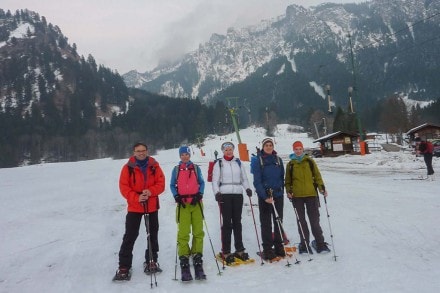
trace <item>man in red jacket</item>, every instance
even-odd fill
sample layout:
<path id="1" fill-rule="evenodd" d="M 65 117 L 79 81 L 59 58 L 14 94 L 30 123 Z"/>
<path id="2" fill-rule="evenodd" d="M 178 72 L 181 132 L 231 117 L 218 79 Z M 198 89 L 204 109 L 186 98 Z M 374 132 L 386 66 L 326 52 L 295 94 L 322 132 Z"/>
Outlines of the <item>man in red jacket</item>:
<path id="1" fill-rule="evenodd" d="M 145 255 L 144 271 L 148 274 L 161 271 L 157 261 L 159 248 L 158 237 L 159 224 L 158 219 L 159 201 L 158 196 L 165 190 L 165 178 L 162 170 L 156 160 L 148 155 L 148 149 L 146 144 L 142 143 L 136 143 L 133 147 L 134 154 L 122 168 L 119 181 L 120 192 L 127 202 L 127 211 L 125 226 L 125 232 L 119 254 L 119 267 L 113 280 L 129 280 L 131 276 L 131 270 L 133 254 L 132 253 L 134 244 L 138 236 L 142 217 L 147 213 L 149 235 L 151 246 L 146 250 Z"/>
<path id="2" fill-rule="evenodd" d="M 433 145 L 430 141 L 422 140 L 418 146 L 418 150 L 420 154 L 423 154 L 425 163 L 427 167 L 427 174 L 429 179 L 433 180 L 433 176 L 434 172 L 432 164 L 433 152 Z"/>

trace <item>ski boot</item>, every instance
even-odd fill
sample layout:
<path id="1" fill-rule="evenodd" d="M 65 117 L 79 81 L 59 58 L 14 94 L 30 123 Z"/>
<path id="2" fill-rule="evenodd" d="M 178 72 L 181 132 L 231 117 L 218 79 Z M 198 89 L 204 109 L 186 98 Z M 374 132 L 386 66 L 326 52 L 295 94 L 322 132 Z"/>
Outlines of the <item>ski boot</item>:
<path id="1" fill-rule="evenodd" d="M 271 263 L 276 262 L 277 262 L 283 258 L 281 257 L 276 255 L 273 249 L 271 248 L 269 249 L 264 249 L 263 251 L 262 258 L 267 261 Z"/>
<path id="2" fill-rule="evenodd" d="M 193 280 L 193 278 L 191 274 L 189 263 L 189 258 L 186 256 L 180 256 L 180 260 L 181 274 L 181 281 L 184 282 L 188 282 L 192 280 Z"/>
<path id="3" fill-rule="evenodd" d="M 313 250 L 312 252 L 310 245 L 305 243 L 300 243 L 298 248 L 299 252 L 299 254 L 310 253 L 308 254 L 313 254 Z"/>
<path id="4" fill-rule="evenodd" d="M 149 275 L 159 273 L 163 272 L 162 271 L 162 269 L 160 267 L 158 262 L 157 261 L 158 257 L 158 253 L 153 251 L 151 256 L 153 261 L 150 261 L 150 256 L 149 249 L 146 249 L 145 254 L 145 261 L 143 265 L 144 271 L 145 274 Z"/>
<path id="5" fill-rule="evenodd" d="M 154 262 L 144 262 L 143 266 L 144 268 L 144 273 L 148 275 L 159 273 L 163 272 L 159 265 L 159 263 L 152 261 Z"/>
<path id="6" fill-rule="evenodd" d="M 244 262 L 249 261 L 249 254 L 244 251 L 246 250 L 241 250 L 243 251 L 236 252 L 234 253 L 234 257 L 239 259 L 240 260 Z"/>
<path id="7" fill-rule="evenodd" d="M 317 252 L 318 253 L 326 253 L 330 252 L 330 249 L 328 247 L 326 242 L 318 243 L 314 240 L 312 242 L 312 246 Z"/>
<path id="8" fill-rule="evenodd" d="M 113 277 L 113 281 L 129 281 L 131 278 L 131 269 L 124 267 L 120 267 L 116 272 L 115 276 Z"/>
<path id="9" fill-rule="evenodd" d="M 206 276 L 203 269 L 203 265 L 202 254 L 198 253 L 193 256 L 193 262 L 195 274 L 195 279 L 198 280 L 205 280 L 206 278 Z"/>

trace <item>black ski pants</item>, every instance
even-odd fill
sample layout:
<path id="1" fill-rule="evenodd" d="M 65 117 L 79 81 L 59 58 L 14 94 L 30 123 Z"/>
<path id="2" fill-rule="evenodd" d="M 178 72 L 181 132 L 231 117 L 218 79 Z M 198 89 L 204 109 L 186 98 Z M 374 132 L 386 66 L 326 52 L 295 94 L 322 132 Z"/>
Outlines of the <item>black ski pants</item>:
<path id="1" fill-rule="evenodd" d="M 231 245 L 232 231 L 234 235 L 234 245 L 236 251 L 241 251 L 245 250 L 242 239 L 242 225 L 241 221 L 243 205 L 243 194 L 222 194 L 222 202 L 220 202 L 220 209 L 222 217 L 222 225 L 221 229 L 222 243 L 222 252 L 225 254 L 231 253 Z"/>
<path id="2" fill-rule="evenodd" d="M 307 197 L 293 197 L 293 204 L 297 211 L 299 219 L 297 222 L 299 235 L 300 235 L 301 243 L 310 243 L 310 234 L 307 223 L 305 214 L 307 213 L 308 219 L 309 217 L 311 231 L 317 243 L 324 243 L 323 231 L 320 225 L 319 200 L 318 196 L 311 196 Z M 304 233 L 304 238 L 302 234 L 301 227 Z"/>
<path id="3" fill-rule="evenodd" d="M 433 165 L 432 167 L 433 154 L 431 153 L 425 153 L 424 156 L 424 160 L 427 167 L 427 175 L 432 175 L 434 174 Z"/>
<path id="4" fill-rule="evenodd" d="M 280 232 L 280 228 L 282 232 L 282 227 L 278 227 L 278 223 L 273 209 L 273 205 L 268 203 L 264 200 L 259 197 L 258 200 L 259 210 L 259 214 L 261 229 L 262 242 L 263 250 L 267 251 L 268 250 L 274 247 L 276 251 L 281 251 L 284 249 Z M 274 197 L 274 204 L 280 219 L 281 223 L 283 218 L 283 196 L 279 197 Z"/>
<path id="5" fill-rule="evenodd" d="M 125 229 L 125 233 L 123 237 L 123 241 L 120 248 L 119 255 L 119 267 L 124 267 L 131 268 L 132 264 L 133 254 L 132 254 L 134 245 L 137 238 L 139 234 L 140 224 L 144 215 L 143 213 L 128 212 L 126 216 Z M 159 251 L 158 236 L 159 225 L 158 218 L 158 211 L 150 213 L 148 213 L 147 216 L 149 224 L 149 232 L 151 241 L 153 260 L 157 263 L 157 252 Z M 145 252 L 145 258 L 148 263 L 149 260 L 149 253 L 148 240 L 147 242 L 147 248 Z"/>

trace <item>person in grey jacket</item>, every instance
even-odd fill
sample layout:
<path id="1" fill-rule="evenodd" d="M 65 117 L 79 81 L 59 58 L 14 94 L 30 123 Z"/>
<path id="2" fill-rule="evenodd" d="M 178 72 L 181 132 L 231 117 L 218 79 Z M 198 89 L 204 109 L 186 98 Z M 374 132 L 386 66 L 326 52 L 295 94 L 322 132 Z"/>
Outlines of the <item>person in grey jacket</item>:
<path id="1" fill-rule="evenodd" d="M 222 239 L 222 256 L 228 265 L 234 261 L 234 257 L 244 260 L 248 260 L 249 256 L 244 247 L 242 239 L 242 227 L 241 218 L 243 206 L 243 187 L 248 197 L 252 196 L 252 191 L 250 187 L 244 167 L 240 160 L 234 157 L 234 151 L 235 147 L 233 143 L 229 142 L 224 142 L 221 147 L 224 156 L 216 162 L 213 169 L 212 187 L 215 198 L 219 205 L 220 213 L 222 217 L 221 237 Z M 235 252 L 231 254 L 231 243 L 232 231 L 234 234 L 234 240 Z"/>

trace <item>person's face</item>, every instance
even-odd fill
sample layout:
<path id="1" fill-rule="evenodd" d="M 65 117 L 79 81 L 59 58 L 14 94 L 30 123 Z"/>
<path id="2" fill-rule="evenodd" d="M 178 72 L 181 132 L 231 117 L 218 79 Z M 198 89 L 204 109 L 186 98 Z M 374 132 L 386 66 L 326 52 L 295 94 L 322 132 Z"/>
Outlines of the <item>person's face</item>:
<path id="1" fill-rule="evenodd" d="M 296 147 L 294 148 L 294 152 L 297 156 L 301 156 L 303 154 L 304 150 L 302 147 Z"/>
<path id="2" fill-rule="evenodd" d="M 232 147 L 228 147 L 230 146 L 226 147 L 223 151 L 223 154 L 228 157 L 232 157 L 233 156 L 234 148 Z"/>
<path id="3" fill-rule="evenodd" d="M 263 151 L 267 154 L 271 154 L 273 151 L 274 147 L 272 143 L 270 142 L 268 142 L 264 144 L 263 147 Z"/>
<path id="4" fill-rule="evenodd" d="M 147 157 L 148 153 L 148 152 L 145 146 L 141 145 L 140 145 L 136 147 L 135 146 L 134 152 L 134 156 L 139 160 L 143 160 Z"/>
<path id="5" fill-rule="evenodd" d="M 186 153 L 182 153 L 180 156 L 180 158 L 183 163 L 187 163 L 190 159 L 190 154 Z"/>

